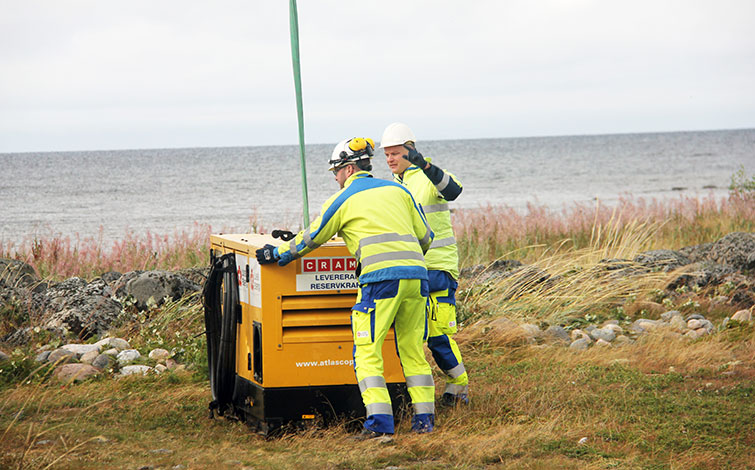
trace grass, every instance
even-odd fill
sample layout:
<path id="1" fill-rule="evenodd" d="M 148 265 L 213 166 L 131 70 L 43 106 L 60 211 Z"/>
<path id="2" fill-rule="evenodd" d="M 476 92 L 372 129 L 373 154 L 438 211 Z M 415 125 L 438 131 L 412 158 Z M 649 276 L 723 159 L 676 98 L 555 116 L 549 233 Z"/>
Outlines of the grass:
<path id="1" fill-rule="evenodd" d="M 7 431 L 0 441 L 3 454 L 0 464 L 8 468 L 44 468 L 60 457 L 52 468 L 138 468 L 143 465 L 168 468 L 180 464 L 190 468 L 345 468 L 368 469 L 393 465 L 402 468 L 667 468 L 671 469 L 746 468 L 754 463 L 751 424 L 755 418 L 753 340 L 731 342 L 723 335 L 688 344 L 656 338 L 605 352 L 572 353 L 559 348 L 517 347 L 509 348 L 478 344 L 462 335 L 460 339 L 473 380 L 473 402 L 469 408 L 439 412 L 437 433 L 429 435 L 411 435 L 408 422 L 400 423 L 395 444 L 388 446 L 348 441 L 344 426 L 306 431 L 270 441 L 251 433 L 242 423 L 207 418 L 208 388 L 205 380 L 189 373 L 140 378 L 106 379 L 62 387 L 55 383 L 23 384 L 3 392 L 0 430 Z M 22 420 L 10 424 L 9 417 L 23 407 Z"/>
<path id="2" fill-rule="evenodd" d="M 518 217 L 501 207 L 454 213 L 465 266 L 513 257 L 530 265 L 512 276 L 488 277 L 484 271 L 462 281 L 458 295 L 460 315 L 467 326 L 457 336 L 471 379 L 472 404 L 468 407 L 438 411 L 436 432 L 429 435 L 412 435 L 408 421 L 399 422 L 396 441 L 390 445 L 349 441 L 348 422 L 325 429 L 313 428 L 268 441 L 235 421 L 208 418 L 209 389 L 203 336 L 203 313 L 196 295 L 142 313 L 128 308 L 113 332 L 144 352 L 156 346 L 176 351 L 189 370 L 155 376 L 116 378 L 105 376 L 77 384 L 63 384 L 51 378 L 52 368 L 25 359 L 36 345 L 13 352 L 11 361 L 0 364 L 0 468 L 36 469 L 161 468 L 295 469 L 300 468 L 503 469 L 742 469 L 755 467 L 755 399 L 755 332 L 751 324 L 732 322 L 719 333 L 690 342 L 657 331 L 628 346 L 575 352 L 563 347 L 529 344 L 518 337 L 498 337 L 471 326 L 475 319 L 504 317 L 544 324 L 560 323 L 570 327 L 611 318 L 626 322 L 641 317 L 655 318 L 666 309 L 703 312 L 717 323 L 741 306 L 713 303 L 714 296 L 733 294 L 740 286 L 724 285 L 698 291 L 669 291 L 664 288 L 673 273 L 632 271 L 638 267 L 625 262 L 626 277 L 606 268 L 605 259 L 631 259 L 641 251 L 710 242 L 733 230 L 753 231 L 752 200 L 734 191 L 727 201 L 695 203 L 681 199 L 679 205 L 651 210 L 637 203 L 609 210 L 598 206 L 577 218 L 532 211 Z M 160 256 L 145 259 L 136 248 L 129 264 L 107 264 L 117 258 L 103 250 L 97 257 L 60 249 L 55 260 L 48 251 L 40 252 L 35 268 L 51 278 L 72 274 L 95 277 L 96 268 L 150 266 L 144 259 L 162 260 L 162 267 L 204 265 L 191 243 L 173 246 L 162 238 Z M 201 250 L 202 234 L 192 242 Z M 474 220 L 479 221 L 477 232 L 469 228 Z M 443 383 L 438 370 L 435 383 Z"/>

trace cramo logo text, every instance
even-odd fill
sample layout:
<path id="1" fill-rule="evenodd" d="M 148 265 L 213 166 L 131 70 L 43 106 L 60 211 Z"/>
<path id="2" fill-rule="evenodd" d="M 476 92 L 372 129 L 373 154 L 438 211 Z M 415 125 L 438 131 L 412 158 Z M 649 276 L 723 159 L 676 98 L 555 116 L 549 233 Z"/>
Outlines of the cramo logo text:
<path id="1" fill-rule="evenodd" d="M 352 272 L 356 270 L 357 264 L 356 259 L 352 257 L 318 257 L 314 258 L 302 258 L 302 273 L 345 272 Z"/>

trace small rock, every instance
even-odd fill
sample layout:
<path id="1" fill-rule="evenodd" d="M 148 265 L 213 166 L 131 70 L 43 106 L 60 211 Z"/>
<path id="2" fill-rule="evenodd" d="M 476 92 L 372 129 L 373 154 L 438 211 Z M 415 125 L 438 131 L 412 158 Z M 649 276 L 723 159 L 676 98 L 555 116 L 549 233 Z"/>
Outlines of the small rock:
<path id="1" fill-rule="evenodd" d="M 738 310 L 730 319 L 742 322 L 748 322 L 752 321 L 752 312 L 749 310 Z"/>
<path id="2" fill-rule="evenodd" d="M 54 441 L 51 440 L 40 440 L 35 443 L 35 446 L 42 446 L 50 444 Z"/>
<path id="3" fill-rule="evenodd" d="M 570 337 L 572 341 L 579 339 L 585 336 L 586 334 L 580 329 L 575 329 L 571 331 Z"/>
<path id="4" fill-rule="evenodd" d="M 637 326 L 644 331 L 650 331 L 654 329 L 658 326 L 657 322 L 650 320 L 642 320 L 638 322 Z"/>
<path id="5" fill-rule="evenodd" d="M 159 449 L 154 449 L 150 451 L 151 453 L 156 454 L 169 454 L 173 453 L 173 451 L 169 449 L 166 449 L 163 448 Z"/>
<path id="6" fill-rule="evenodd" d="M 127 349 L 120 352 L 117 356 L 117 360 L 120 365 L 125 365 L 130 363 L 141 357 L 139 351 L 134 349 Z"/>
<path id="7" fill-rule="evenodd" d="M 155 361 L 160 362 L 164 361 L 170 357 L 170 352 L 164 349 L 158 348 L 151 350 L 148 357 Z"/>
<path id="8" fill-rule="evenodd" d="M 41 362 L 43 363 L 48 361 L 48 358 L 51 352 L 52 351 L 46 350 L 48 351 L 43 351 L 38 354 L 35 358 L 36 363 L 37 362 Z"/>
<path id="9" fill-rule="evenodd" d="M 170 358 L 166 360 L 166 365 L 169 370 L 171 370 L 175 369 L 178 365 L 177 361 L 171 358 Z"/>
<path id="10" fill-rule="evenodd" d="M 118 349 L 114 348 L 112 348 L 103 352 L 103 354 L 104 354 L 115 357 L 117 356 L 119 352 Z"/>
<path id="11" fill-rule="evenodd" d="M 687 321 L 695 319 L 699 320 L 703 320 L 706 318 L 702 315 L 697 313 L 693 313 L 693 314 L 688 315 L 686 319 Z"/>
<path id="12" fill-rule="evenodd" d="M 570 341 L 570 337 L 568 332 L 562 327 L 557 325 L 552 325 L 547 328 L 544 333 L 546 338 L 551 340 L 565 343 Z"/>
<path id="13" fill-rule="evenodd" d="M 662 313 L 660 316 L 662 320 L 666 322 L 670 322 L 672 318 L 673 318 L 677 316 L 682 316 L 681 312 L 676 310 L 672 310 Z"/>
<path id="14" fill-rule="evenodd" d="M 533 342 L 542 335 L 542 332 L 538 326 L 533 324 L 525 323 L 519 326 L 523 330 L 528 341 Z"/>
<path id="15" fill-rule="evenodd" d="M 623 345 L 630 344 L 633 342 L 630 338 L 624 335 L 618 335 L 613 342 L 614 345 L 619 346 Z"/>
<path id="16" fill-rule="evenodd" d="M 50 352 L 47 358 L 47 361 L 53 363 L 62 363 L 71 362 L 75 361 L 75 353 L 64 349 L 59 348 L 54 350 Z"/>
<path id="17" fill-rule="evenodd" d="M 162 364 L 157 364 L 155 367 L 155 371 L 159 374 L 169 369 L 164 365 Z"/>
<path id="18" fill-rule="evenodd" d="M 81 363 L 91 364 L 100 354 L 97 350 L 93 350 L 83 354 L 80 358 Z"/>
<path id="19" fill-rule="evenodd" d="M 144 375 L 148 373 L 153 370 L 153 368 L 145 365 L 129 365 L 121 368 L 119 375 L 124 376 L 139 374 Z"/>
<path id="20" fill-rule="evenodd" d="M 704 336 L 710 333 L 709 332 L 706 328 L 700 327 L 702 328 L 695 329 L 694 331 L 700 336 Z"/>
<path id="21" fill-rule="evenodd" d="M 590 332 L 590 336 L 594 339 L 598 341 L 602 341 L 607 342 L 613 341 L 615 339 L 616 335 L 613 330 L 606 328 L 598 328 L 600 329 L 595 329 Z"/>
<path id="22" fill-rule="evenodd" d="M 615 335 L 619 335 L 623 333 L 624 331 L 622 327 L 617 324 L 607 324 L 602 328 L 605 329 L 609 329 L 614 332 Z"/>
<path id="23" fill-rule="evenodd" d="M 110 341 L 109 345 L 114 348 L 115 348 L 120 351 L 128 350 L 132 348 L 131 347 L 129 343 L 125 340 L 120 338 L 112 338 Z"/>
<path id="24" fill-rule="evenodd" d="M 686 323 L 681 315 L 677 315 L 677 316 L 672 317 L 669 323 L 670 327 L 676 330 L 681 331 L 686 330 L 687 328 L 687 323 Z"/>
<path id="25" fill-rule="evenodd" d="M 100 349 L 110 348 L 114 348 L 119 351 L 124 350 L 131 349 L 130 345 L 126 340 L 119 338 L 107 337 L 95 343 Z"/>
<path id="26" fill-rule="evenodd" d="M 698 334 L 696 330 L 690 330 L 682 336 L 684 336 L 686 338 L 694 340 L 695 339 L 699 338 L 700 335 Z"/>
<path id="27" fill-rule="evenodd" d="M 711 321 L 706 319 L 702 320 L 703 324 L 702 328 L 704 328 L 709 332 L 707 333 L 712 333 L 715 331 L 715 327 Z"/>
<path id="28" fill-rule="evenodd" d="M 78 359 L 84 354 L 93 351 L 95 351 L 99 353 L 100 349 L 96 344 L 66 344 L 61 347 L 62 349 L 67 350 L 73 352 Z"/>
<path id="29" fill-rule="evenodd" d="M 583 445 L 587 443 L 588 442 L 588 438 L 587 437 L 583 437 L 578 441 L 578 445 Z"/>
<path id="30" fill-rule="evenodd" d="M 615 319 L 608 319 L 610 320 L 606 320 L 603 324 L 604 327 L 610 325 L 614 325 L 618 326 L 619 325 L 619 321 Z"/>
<path id="31" fill-rule="evenodd" d="M 698 319 L 691 319 L 687 321 L 687 328 L 694 330 L 696 330 L 703 327 L 704 324 L 702 320 Z"/>
<path id="32" fill-rule="evenodd" d="M 103 370 L 109 368 L 115 361 L 113 356 L 103 353 L 97 356 L 92 362 L 91 365 L 99 369 Z"/>
<path id="33" fill-rule="evenodd" d="M 53 375 L 59 380 L 63 382 L 80 382 L 100 373 L 100 370 L 88 364 L 65 364 L 56 368 Z"/>
<path id="34" fill-rule="evenodd" d="M 629 331 L 639 334 L 645 333 L 646 330 L 641 326 L 641 323 L 653 322 L 651 320 L 643 319 L 637 319 L 628 327 Z"/>
<path id="35" fill-rule="evenodd" d="M 588 337 L 583 337 L 581 338 L 576 340 L 571 343 L 569 347 L 571 349 L 577 350 L 579 351 L 588 349 L 588 348 L 591 343 L 591 342 Z"/>
<path id="36" fill-rule="evenodd" d="M 109 343 L 112 338 L 110 337 L 106 337 L 94 343 L 96 345 L 101 349 L 109 346 Z"/>
<path id="37" fill-rule="evenodd" d="M 611 347 L 611 343 L 603 339 L 598 339 L 595 344 L 596 347 Z"/>

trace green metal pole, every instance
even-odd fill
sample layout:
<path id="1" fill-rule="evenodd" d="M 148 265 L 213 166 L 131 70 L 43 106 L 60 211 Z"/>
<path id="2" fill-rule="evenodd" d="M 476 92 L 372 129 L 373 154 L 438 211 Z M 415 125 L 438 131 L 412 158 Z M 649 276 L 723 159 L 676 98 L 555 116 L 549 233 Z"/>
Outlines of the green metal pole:
<path id="1" fill-rule="evenodd" d="M 302 180 L 303 202 L 304 228 L 308 227 L 310 222 L 309 216 L 307 182 L 305 154 L 303 114 L 303 109 L 301 85 L 299 49 L 298 18 L 296 0 L 290 0 L 290 20 L 291 46 L 294 76 L 296 95 L 298 122 L 299 139 Z"/>

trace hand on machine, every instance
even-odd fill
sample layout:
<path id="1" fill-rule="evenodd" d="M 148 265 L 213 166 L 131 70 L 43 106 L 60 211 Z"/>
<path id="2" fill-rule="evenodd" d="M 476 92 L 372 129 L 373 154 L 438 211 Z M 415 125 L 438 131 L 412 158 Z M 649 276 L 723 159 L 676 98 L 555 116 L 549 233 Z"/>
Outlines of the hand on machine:
<path id="1" fill-rule="evenodd" d="M 275 251 L 275 245 L 267 244 L 262 248 L 256 250 L 256 258 L 260 264 L 270 264 L 279 261 L 280 257 L 276 256 Z M 271 235 L 275 238 L 279 238 L 284 241 L 289 241 L 295 237 L 294 233 L 290 231 L 277 229 L 272 231 Z"/>
<path id="2" fill-rule="evenodd" d="M 275 246 L 267 243 L 264 247 L 256 250 L 256 255 L 257 261 L 261 264 L 270 264 L 278 261 L 279 257 L 275 253 Z"/>

